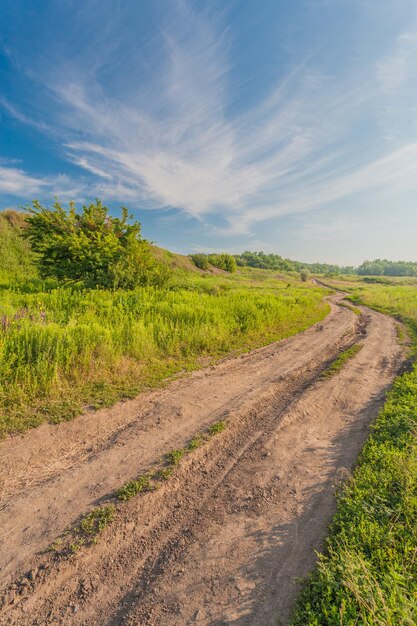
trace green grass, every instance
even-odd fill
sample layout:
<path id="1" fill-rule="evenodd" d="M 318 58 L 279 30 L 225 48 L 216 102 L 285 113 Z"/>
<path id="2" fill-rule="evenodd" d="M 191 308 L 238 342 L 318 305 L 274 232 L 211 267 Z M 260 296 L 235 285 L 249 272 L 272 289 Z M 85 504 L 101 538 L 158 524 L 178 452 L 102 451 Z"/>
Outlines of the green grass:
<path id="1" fill-rule="evenodd" d="M 324 318 L 330 307 L 322 300 L 326 291 L 291 279 L 277 280 L 273 272 L 246 269 L 232 276 L 201 275 L 182 270 L 176 271 L 169 285 L 163 289 L 148 287 L 128 292 L 97 291 L 58 286 L 35 278 L 16 280 L 0 285 L 0 434 L 23 431 L 47 421 L 54 422 L 70 419 L 90 407 L 94 409 L 109 406 L 118 400 L 133 397 L 146 388 L 159 385 L 174 375 L 204 366 L 228 354 L 237 354 L 295 334 Z"/>
<path id="2" fill-rule="evenodd" d="M 347 302 L 343 301 L 342 301 L 338 303 L 341 306 L 347 308 L 352 311 L 355 315 L 360 316 L 362 315 L 362 311 L 356 307 L 354 306 L 353 306 Z"/>
<path id="3" fill-rule="evenodd" d="M 83 517 L 81 519 L 79 525 L 71 529 L 65 533 L 65 538 L 61 537 L 57 539 L 49 546 L 48 550 L 62 556 L 78 552 L 83 547 L 87 547 L 96 544 L 101 534 L 113 520 L 116 514 L 116 508 L 114 504 L 108 504 L 94 509 Z"/>
<path id="4" fill-rule="evenodd" d="M 354 344 L 340 354 L 330 365 L 326 370 L 324 370 L 320 376 L 321 379 L 326 379 L 333 376 L 340 372 L 340 371 L 346 363 L 348 361 L 354 357 L 362 348 L 362 344 Z"/>
<path id="5" fill-rule="evenodd" d="M 150 475 L 143 475 L 138 478 L 129 482 L 125 483 L 122 487 L 117 490 L 116 495 L 118 499 L 122 501 L 126 501 L 130 499 L 140 493 L 144 492 L 148 492 L 154 490 L 155 488 L 152 484 Z"/>
<path id="6" fill-rule="evenodd" d="M 211 425 L 208 429 L 208 435 L 213 436 L 220 433 L 224 431 L 226 427 L 226 423 L 224 421 L 220 421 Z"/>
<path id="7" fill-rule="evenodd" d="M 187 452 L 187 448 L 182 448 L 184 449 L 176 449 L 171 451 L 166 454 L 166 460 L 169 466 L 174 466 L 174 467 L 178 465 Z"/>
<path id="8" fill-rule="evenodd" d="M 96 538 L 109 524 L 113 520 L 115 513 L 115 506 L 111 504 L 106 506 L 96 508 L 84 517 L 82 519 L 80 523 L 79 531 L 90 538 Z"/>
<path id="9" fill-rule="evenodd" d="M 417 364 L 411 371 L 397 378 L 384 406 L 372 427 L 372 433 L 362 451 L 352 477 L 338 495 L 338 508 L 330 529 L 323 554 L 319 555 L 317 567 L 308 580 L 299 599 L 291 622 L 292 626 L 357 626 L 412 626 L 417 622 Z M 390 286 L 358 283 L 351 286 L 357 301 L 396 315 L 405 321 L 412 332 L 417 347 L 417 291 L 414 286 L 406 286 L 394 280 Z"/>
<path id="10" fill-rule="evenodd" d="M 206 437 L 201 433 L 196 434 L 189 443 L 187 447 L 188 451 L 192 451 L 202 446 L 206 441 Z"/>
<path id="11" fill-rule="evenodd" d="M 185 447 L 169 451 L 164 457 L 161 462 L 165 464 L 163 467 L 158 467 L 151 472 L 126 483 L 116 491 L 116 496 L 119 500 L 126 501 L 141 493 L 153 491 L 157 488 L 159 482 L 168 480 L 173 474 L 175 470 L 180 464 L 183 458 L 205 444 L 212 438 L 224 431 L 227 425 L 225 421 L 219 421 L 209 426 L 206 432 L 197 432 Z"/>

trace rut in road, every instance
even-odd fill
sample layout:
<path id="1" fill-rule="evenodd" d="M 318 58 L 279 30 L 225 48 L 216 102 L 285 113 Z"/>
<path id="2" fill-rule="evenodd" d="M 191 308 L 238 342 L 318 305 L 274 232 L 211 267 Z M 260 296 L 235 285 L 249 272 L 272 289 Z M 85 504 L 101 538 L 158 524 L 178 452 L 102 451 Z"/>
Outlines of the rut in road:
<path id="1" fill-rule="evenodd" d="M 309 361 L 325 362 L 353 339 L 355 318 L 351 313 L 332 304 L 332 311 L 323 323 L 291 338 L 198 372 L 188 378 L 176 381 L 164 389 L 143 394 L 133 401 L 118 404 L 114 408 L 87 415 L 55 426 L 44 425 L 22 436 L 8 439 L 0 448 L 0 589 L 38 551 L 45 548 L 67 527 L 73 525 L 77 518 L 122 483 L 144 472 L 158 458 L 171 449 L 182 447 L 195 433 L 256 397 L 280 376 L 286 376 Z"/>
<path id="2" fill-rule="evenodd" d="M 223 390 L 228 388 L 228 374 L 250 370 L 252 391 L 217 409 L 222 415 L 227 414 L 228 428 L 223 434 L 185 460 L 173 479 L 156 492 L 137 497 L 123 506 L 115 524 L 106 531 L 99 544 L 64 561 L 55 562 L 53 556 L 29 556 L 22 565 L 9 551 L 8 567 L 14 574 L 31 567 L 33 580 L 7 587 L 0 623 L 17 624 L 268 624 L 285 623 L 297 589 L 295 580 L 310 570 L 334 508 L 334 484 L 350 468 L 366 436 L 368 426 L 402 360 L 393 319 L 366 310 L 367 335 L 355 335 L 355 317 L 348 309 L 334 309 L 320 331 L 313 329 L 273 347 L 256 352 L 258 356 L 222 364 L 222 378 L 214 377 L 218 370 L 194 379 L 198 384 L 223 380 Z M 341 349 L 360 339 L 364 346 L 336 377 L 318 381 L 320 372 Z M 97 453 L 97 457 L 115 449 L 108 443 Z M 21 503 L 31 497 L 22 484 Z M 31 549 L 42 543 L 34 532 Z M 55 485 L 53 476 L 46 485 L 40 482 L 39 489 Z M 155 432 L 151 429 L 143 435 L 144 441 Z M 264 375 L 256 380 L 257 365 Z M 305 354 L 296 353 L 305 346 Z M 131 426 L 121 431 L 124 436 Z"/>

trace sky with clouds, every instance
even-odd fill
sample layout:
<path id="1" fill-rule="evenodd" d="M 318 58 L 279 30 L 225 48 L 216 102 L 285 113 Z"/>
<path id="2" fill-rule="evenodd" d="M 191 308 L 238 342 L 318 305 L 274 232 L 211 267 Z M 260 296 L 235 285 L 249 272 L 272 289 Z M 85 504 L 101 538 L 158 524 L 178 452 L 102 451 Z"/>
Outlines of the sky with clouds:
<path id="1" fill-rule="evenodd" d="M 18 207 L 35 198 L 50 204 L 54 197 L 84 203 L 99 196 L 116 212 L 123 203 L 142 222 L 144 236 L 177 252 L 262 250 L 301 260 L 356 264 L 367 258 L 383 257 L 417 261 L 417 4 L 416 0 L 94 0 L 3 0 L 0 30 L 0 207 Z"/>

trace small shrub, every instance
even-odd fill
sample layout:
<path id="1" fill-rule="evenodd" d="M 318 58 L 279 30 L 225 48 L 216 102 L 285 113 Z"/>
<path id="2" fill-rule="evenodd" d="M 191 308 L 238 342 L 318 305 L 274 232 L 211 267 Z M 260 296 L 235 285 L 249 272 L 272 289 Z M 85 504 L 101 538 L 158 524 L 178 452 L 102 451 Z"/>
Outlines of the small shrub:
<path id="1" fill-rule="evenodd" d="M 202 270 L 207 270 L 209 267 L 209 262 L 207 256 L 207 255 L 198 253 L 200 254 L 195 254 L 191 255 L 191 258 L 195 265 L 197 267 Z"/>
<path id="2" fill-rule="evenodd" d="M 208 262 L 215 267 L 231 273 L 236 272 L 237 266 L 236 259 L 232 255 L 228 254 L 209 254 L 208 257 Z"/>

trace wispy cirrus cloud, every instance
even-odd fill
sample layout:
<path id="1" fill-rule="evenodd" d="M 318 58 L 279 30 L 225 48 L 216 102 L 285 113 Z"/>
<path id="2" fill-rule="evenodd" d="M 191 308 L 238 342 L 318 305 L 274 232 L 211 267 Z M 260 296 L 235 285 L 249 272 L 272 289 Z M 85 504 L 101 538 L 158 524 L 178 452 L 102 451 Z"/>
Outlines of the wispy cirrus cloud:
<path id="1" fill-rule="evenodd" d="M 21 190 L 27 177 L 27 190 L 37 194 L 60 188 L 121 201 L 138 202 L 146 208 L 177 208 L 201 220 L 212 214 L 219 214 L 230 226 L 217 227 L 217 232 L 247 234 L 254 223 L 274 217 L 307 211 L 353 195 L 395 185 L 414 186 L 417 179 L 417 133 L 390 146 L 385 143 L 386 129 L 373 128 L 375 116 L 380 115 L 381 105 L 392 92 L 406 87 L 412 69 L 410 52 L 417 40 L 411 33 L 403 33 L 396 42 L 391 53 L 359 72 L 337 76 L 318 70 L 309 56 L 270 86 L 268 95 L 246 107 L 231 107 L 237 97 L 233 82 L 232 37 L 221 16 L 198 13 L 182 1 L 169 17 L 174 23 L 163 23 L 154 36 L 156 53 L 150 56 L 151 67 L 147 68 L 146 59 L 126 53 L 123 71 L 130 77 L 125 90 L 117 90 L 118 78 L 109 69 L 109 53 L 103 54 L 105 39 L 98 41 L 96 54 L 90 47 L 87 59 L 80 54 L 63 66 L 60 59 L 48 62 L 32 76 L 44 85 L 54 102 L 52 119 L 35 121 L 30 116 L 15 110 L 15 115 L 23 122 L 38 124 L 38 129 L 59 136 L 66 158 L 90 175 L 90 182 L 33 178 L 13 168 L 7 173 L 9 194 Z M 111 41 L 121 40 L 120 25 L 116 19 Z M 366 140 L 362 142 L 360 135 L 368 124 Z"/>
<path id="2" fill-rule="evenodd" d="M 0 193 L 9 196 L 31 198 L 48 196 L 50 198 L 57 196 L 62 200 L 79 200 L 84 198 L 87 191 L 87 187 L 86 183 L 78 182 L 68 176 L 63 174 L 55 176 L 36 177 L 29 174 L 23 169 L 11 166 L 10 164 L 2 165 L 0 160 Z"/>

